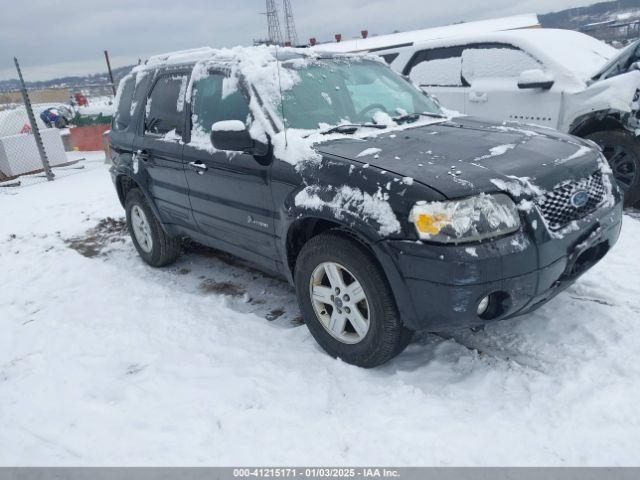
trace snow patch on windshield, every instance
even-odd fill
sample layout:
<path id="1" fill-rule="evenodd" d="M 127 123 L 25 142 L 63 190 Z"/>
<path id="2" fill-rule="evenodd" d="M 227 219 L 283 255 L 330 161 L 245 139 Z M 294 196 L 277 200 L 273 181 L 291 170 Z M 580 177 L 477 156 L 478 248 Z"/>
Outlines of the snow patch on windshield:
<path id="1" fill-rule="evenodd" d="M 388 201 L 389 195 L 380 191 L 372 195 L 357 189 L 345 185 L 339 188 L 331 187 L 310 186 L 299 192 L 295 198 L 295 206 L 304 207 L 314 210 L 320 210 L 327 208 L 332 211 L 337 219 L 344 220 L 348 218 L 356 219 L 369 218 L 380 224 L 378 230 L 381 235 L 388 235 L 400 232 L 401 226 Z"/>
<path id="2" fill-rule="evenodd" d="M 378 124 L 379 125 L 391 126 L 395 125 L 395 123 L 392 117 L 386 112 L 384 112 L 379 110 L 374 113 L 373 118 L 374 123 Z"/>

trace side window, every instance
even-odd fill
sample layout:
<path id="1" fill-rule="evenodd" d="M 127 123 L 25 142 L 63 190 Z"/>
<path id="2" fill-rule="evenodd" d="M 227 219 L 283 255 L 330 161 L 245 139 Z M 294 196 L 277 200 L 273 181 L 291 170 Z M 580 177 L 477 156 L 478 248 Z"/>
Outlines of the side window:
<path id="1" fill-rule="evenodd" d="M 186 90 L 188 78 L 186 74 L 180 74 L 178 75 L 169 75 L 160 77 L 155 84 L 147 100 L 145 114 L 145 134 L 164 135 L 175 130 L 176 135 L 181 135 L 184 122 L 183 111 L 184 113 L 184 98 Z"/>
<path id="2" fill-rule="evenodd" d="M 504 78 L 519 77 L 523 71 L 543 68 L 539 62 L 523 51 L 509 45 L 501 45 L 497 44 L 484 46 L 480 45 L 465 49 L 462 55 L 462 74 L 465 80 L 471 83 L 474 79 L 491 78 Z"/>
<path id="3" fill-rule="evenodd" d="M 249 116 L 249 107 L 247 101 L 239 89 L 234 78 L 227 77 L 222 74 L 211 74 L 194 83 L 192 97 L 191 137 L 193 141 L 203 140 L 208 144 L 212 126 L 217 121 L 232 120 L 239 120 L 246 123 Z"/>
<path id="4" fill-rule="evenodd" d="M 132 115 L 132 103 L 135 87 L 135 77 L 131 76 L 122 80 L 117 93 L 117 98 L 118 100 L 116 113 L 114 117 L 113 128 L 117 131 L 124 130 L 129 126 Z"/>
<path id="5" fill-rule="evenodd" d="M 412 67 L 409 75 L 412 80 L 421 86 L 440 86 L 457 87 L 464 86 L 461 75 L 462 59 L 462 48 L 458 47 L 449 47 L 430 50 L 424 50 L 416 53 L 411 62 Z"/>
<path id="6" fill-rule="evenodd" d="M 390 53 L 388 54 L 384 54 L 380 56 L 385 60 L 385 61 L 387 64 L 391 64 L 399 55 L 399 53 Z"/>

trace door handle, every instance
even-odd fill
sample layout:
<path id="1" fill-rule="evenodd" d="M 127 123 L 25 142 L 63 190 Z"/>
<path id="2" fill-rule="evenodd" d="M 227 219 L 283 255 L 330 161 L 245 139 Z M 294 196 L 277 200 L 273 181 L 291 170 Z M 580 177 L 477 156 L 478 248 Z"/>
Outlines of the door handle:
<path id="1" fill-rule="evenodd" d="M 202 162 L 199 161 L 195 162 L 189 162 L 189 166 L 199 174 L 199 175 L 203 175 L 208 169 L 207 165 L 206 165 Z"/>
<path id="2" fill-rule="evenodd" d="M 470 92 L 469 96 L 469 100 L 472 102 L 481 103 L 487 102 L 488 100 L 488 93 L 486 92 Z"/>

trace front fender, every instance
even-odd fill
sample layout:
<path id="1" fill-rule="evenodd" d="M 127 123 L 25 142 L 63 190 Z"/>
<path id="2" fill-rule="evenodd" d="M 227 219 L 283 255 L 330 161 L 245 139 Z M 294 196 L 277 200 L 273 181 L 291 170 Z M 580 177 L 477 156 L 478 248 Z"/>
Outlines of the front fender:
<path id="1" fill-rule="evenodd" d="M 640 83 L 640 71 L 635 71 L 622 75 L 596 82 L 579 92 L 566 95 L 566 117 L 568 121 L 565 131 L 574 132 L 580 132 L 580 127 L 595 119 L 599 121 L 607 120 L 618 121 L 622 127 L 634 133 L 638 126 L 638 119 Z"/>
<path id="2" fill-rule="evenodd" d="M 388 194 L 381 191 L 368 192 L 358 188 L 346 185 L 336 187 L 328 185 L 310 185 L 298 190 L 289 197 L 285 206 L 289 218 L 299 220 L 308 217 L 319 218 L 338 223 L 360 233 L 370 241 L 375 242 L 387 237 L 400 235 L 403 227 L 388 201 Z"/>

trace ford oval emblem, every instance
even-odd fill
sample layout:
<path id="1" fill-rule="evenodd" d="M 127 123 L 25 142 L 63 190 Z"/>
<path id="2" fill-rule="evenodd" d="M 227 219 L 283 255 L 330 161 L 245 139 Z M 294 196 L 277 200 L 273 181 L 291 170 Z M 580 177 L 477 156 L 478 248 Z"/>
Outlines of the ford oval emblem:
<path id="1" fill-rule="evenodd" d="M 587 205 L 589 198 L 589 192 L 584 190 L 580 190 L 572 194 L 570 201 L 571 205 L 576 208 L 581 208 Z"/>

